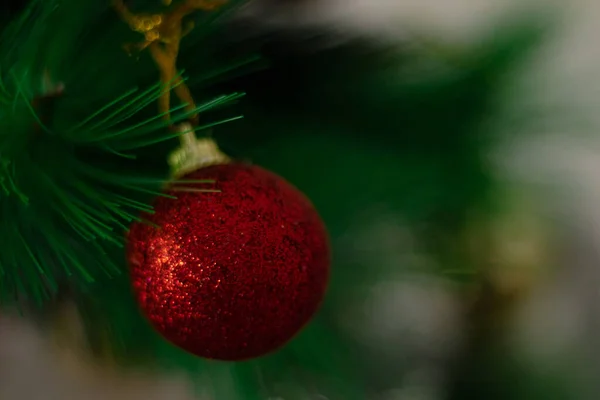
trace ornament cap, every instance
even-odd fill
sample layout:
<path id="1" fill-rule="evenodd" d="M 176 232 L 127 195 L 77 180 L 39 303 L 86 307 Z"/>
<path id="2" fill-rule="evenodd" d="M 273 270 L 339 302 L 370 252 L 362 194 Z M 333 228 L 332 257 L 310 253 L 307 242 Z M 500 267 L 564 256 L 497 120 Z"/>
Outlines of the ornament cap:
<path id="1" fill-rule="evenodd" d="M 181 146 L 169 155 L 169 164 L 171 167 L 173 177 L 178 178 L 202 168 L 213 165 L 220 165 L 229 163 L 231 159 L 221 151 L 215 141 L 210 138 L 196 138 L 193 127 L 190 123 L 183 123 L 176 127 L 177 131 L 181 134 Z"/>

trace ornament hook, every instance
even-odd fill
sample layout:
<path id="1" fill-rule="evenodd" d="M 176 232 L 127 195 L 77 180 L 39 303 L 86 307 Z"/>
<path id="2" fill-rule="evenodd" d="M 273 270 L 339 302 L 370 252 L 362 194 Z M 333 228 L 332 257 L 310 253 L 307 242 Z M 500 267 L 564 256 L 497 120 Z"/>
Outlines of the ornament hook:
<path id="1" fill-rule="evenodd" d="M 190 119 L 194 125 L 198 124 L 197 108 L 190 91 L 183 79 L 178 73 L 176 64 L 182 38 L 191 32 L 194 26 L 191 22 L 184 26 L 184 18 L 198 10 L 213 11 L 225 4 L 227 0 L 186 0 L 160 14 L 135 14 L 131 12 L 122 0 L 113 0 L 113 6 L 122 19 L 129 25 L 130 29 L 144 35 L 144 42 L 124 45 L 125 49 L 129 52 L 133 49 L 141 51 L 147 48 L 160 72 L 160 79 L 163 86 L 163 91 L 158 101 L 159 112 L 167 123 L 171 124 L 171 90 L 185 106 L 185 111 L 190 114 Z M 163 0 L 164 6 L 171 6 L 172 0 Z"/>

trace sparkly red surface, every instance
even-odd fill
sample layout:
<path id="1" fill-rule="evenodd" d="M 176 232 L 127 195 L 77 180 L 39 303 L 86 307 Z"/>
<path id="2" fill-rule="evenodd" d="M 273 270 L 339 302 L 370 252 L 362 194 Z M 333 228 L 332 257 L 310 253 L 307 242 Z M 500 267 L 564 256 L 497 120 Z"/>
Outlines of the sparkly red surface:
<path id="1" fill-rule="evenodd" d="M 177 200 L 161 197 L 154 202 L 155 214 L 143 216 L 159 228 L 140 223 L 133 225 L 128 235 L 128 255 L 134 292 L 141 308 L 156 329 L 171 342 L 190 352 L 202 357 L 224 360 L 240 360 L 260 356 L 280 347 L 295 335 L 309 320 L 317 310 L 324 296 L 329 278 L 330 252 L 327 234 L 324 225 L 309 200 L 300 192 L 281 178 L 259 167 L 241 164 L 230 164 L 204 168 L 186 176 L 187 180 L 211 179 L 214 183 L 178 184 L 179 188 L 218 189 L 218 193 L 182 191 L 172 187 L 167 194 L 178 196 Z"/>

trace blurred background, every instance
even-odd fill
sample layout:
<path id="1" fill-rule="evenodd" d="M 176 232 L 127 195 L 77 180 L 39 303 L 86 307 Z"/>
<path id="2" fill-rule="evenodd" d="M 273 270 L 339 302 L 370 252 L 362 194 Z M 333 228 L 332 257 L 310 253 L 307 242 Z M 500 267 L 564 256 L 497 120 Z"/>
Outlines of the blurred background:
<path id="1" fill-rule="evenodd" d="M 526 64 L 509 90 L 512 96 L 504 111 L 504 121 L 514 121 L 524 114 L 541 113 L 529 124 L 498 123 L 496 128 L 506 134 L 489 155 L 489 165 L 495 178 L 508 184 L 506 213 L 497 221 L 495 262 L 513 267 L 492 269 L 489 288 L 484 281 L 466 289 L 436 269 L 436 261 L 419 251 L 412 233 L 398 215 L 376 202 L 357 217 L 335 244 L 348 259 L 400 267 L 400 272 L 365 290 L 364 296 L 348 303 L 348 310 L 340 310 L 339 323 L 364 347 L 377 373 L 369 377 L 379 389 L 372 399 L 391 400 L 436 400 L 460 398 L 487 399 L 559 399 L 596 400 L 600 395 L 600 135 L 600 48 L 596 43 L 600 33 L 600 3 L 593 0 L 572 0 L 566 4 L 538 1 L 527 2 L 460 0 L 257 0 L 244 9 L 239 17 L 269 29 L 285 27 L 327 27 L 348 37 L 365 36 L 380 42 L 418 46 L 424 42 L 444 43 L 444 49 L 473 48 L 494 24 L 524 13 L 561 14 L 560 26 Z M 95 365 L 81 348 L 76 333 L 66 344 L 34 322 L 15 315 L 1 315 L 0 320 L 0 400 L 155 399 L 183 400 L 196 398 L 184 374 L 156 375 L 129 373 Z M 473 313 L 497 322 L 475 326 Z M 476 294 L 484 289 L 494 293 L 488 303 Z M 464 300 L 465 291 L 473 291 L 473 305 Z M 552 248 L 548 248 L 547 235 L 553 236 Z M 72 317 L 73 330 L 77 332 L 77 319 Z M 541 264 L 553 266 L 542 270 Z"/>

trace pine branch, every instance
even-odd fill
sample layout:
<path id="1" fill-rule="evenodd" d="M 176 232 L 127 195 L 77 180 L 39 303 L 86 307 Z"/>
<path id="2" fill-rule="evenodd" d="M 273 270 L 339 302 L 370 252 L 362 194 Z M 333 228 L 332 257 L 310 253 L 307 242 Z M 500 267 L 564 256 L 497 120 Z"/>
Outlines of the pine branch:
<path id="1" fill-rule="evenodd" d="M 146 202 L 158 195 L 167 175 L 166 157 L 170 141 L 177 135 L 166 129 L 165 123 L 155 111 L 157 99 L 167 89 L 157 82 L 157 72 L 149 60 L 128 57 L 122 48 L 130 33 L 105 1 L 53 0 L 35 0 L 3 32 L 0 41 L 0 211 L 3 250 L 0 254 L 0 302 L 33 301 L 39 304 L 56 295 L 60 287 L 65 285 L 83 288 L 104 276 L 113 277 L 122 273 L 124 256 L 113 248 L 122 248 L 124 232 L 142 211 L 151 211 Z M 175 122 L 184 120 L 196 112 L 202 116 L 203 129 L 231 120 L 230 116 L 216 119 L 209 114 L 236 102 L 243 94 L 233 93 L 203 100 L 194 110 L 183 111 L 185 105 L 175 105 L 171 111 Z M 199 68 L 198 73 L 209 74 L 210 69 Z M 223 63 L 218 69 L 226 71 L 230 68 Z M 219 64 L 212 61 L 211 69 Z"/>

